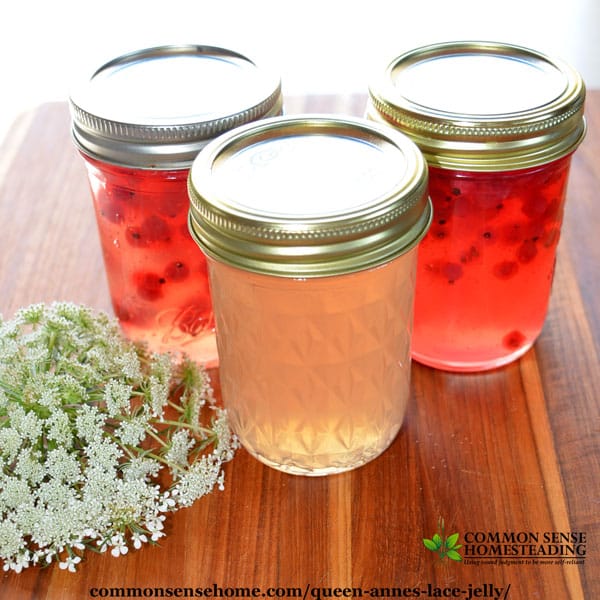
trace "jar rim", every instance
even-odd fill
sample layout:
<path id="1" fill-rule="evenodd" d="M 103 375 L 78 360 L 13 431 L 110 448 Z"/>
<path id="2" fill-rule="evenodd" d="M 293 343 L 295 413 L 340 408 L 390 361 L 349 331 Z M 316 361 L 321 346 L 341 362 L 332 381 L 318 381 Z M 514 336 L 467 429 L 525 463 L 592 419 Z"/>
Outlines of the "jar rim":
<path id="1" fill-rule="evenodd" d="M 585 136 L 586 127 L 584 115 L 585 85 L 579 73 L 565 62 L 525 47 L 507 43 L 480 41 L 458 41 L 433 44 L 411 50 L 392 59 L 369 86 L 369 117 L 396 126 L 417 143 L 429 163 L 443 168 L 473 170 L 509 170 L 525 168 L 549 162 L 573 152 Z M 449 91 L 444 95 L 444 84 Z"/>

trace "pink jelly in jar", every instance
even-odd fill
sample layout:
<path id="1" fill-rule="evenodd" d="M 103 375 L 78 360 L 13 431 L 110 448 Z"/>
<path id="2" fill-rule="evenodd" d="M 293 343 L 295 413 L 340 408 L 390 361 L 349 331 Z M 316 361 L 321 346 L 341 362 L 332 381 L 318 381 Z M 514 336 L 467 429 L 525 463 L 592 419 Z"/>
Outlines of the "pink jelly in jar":
<path id="1" fill-rule="evenodd" d="M 150 351 L 183 353 L 207 366 L 217 366 L 218 358 L 206 263 L 189 233 L 187 225 L 188 212 L 187 177 L 192 161 L 203 146 L 220 134 L 238 125 L 281 113 L 282 103 L 279 79 L 242 55 L 229 50 L 205 46 L 186 45 L 160 47 L 137 51 L 112 60 L 101 67 L 76 88 L 71 96 L 74 141 L 85 161 L 91 189 L 106 272 L 114 311 L 125 334 L 131 338 L 146 342 Z"/>
<path id="2" fill-rule="evenodd" d="M 570 66 L 532 50 L 510 45 L 485 42 L 459 42 L 432 45 L 403 54 L 390 63 L 384 73 L 371 87 L 368 114 L 373 119 L 385 122 L 407 134 L 420 147 L 429 165 L 429 194 L 434 207 L 433 223 L 419 250 L 412 354 L 414 359 L 429 366 L 452 371 L 479 371 L 495 368 L 517 359 L 530 348 L 542 330 L 550 297 L 556 253 L 560 234 L 571 156 L 586 132 L 583 111 L 585 88 L 580 76 Z"/>

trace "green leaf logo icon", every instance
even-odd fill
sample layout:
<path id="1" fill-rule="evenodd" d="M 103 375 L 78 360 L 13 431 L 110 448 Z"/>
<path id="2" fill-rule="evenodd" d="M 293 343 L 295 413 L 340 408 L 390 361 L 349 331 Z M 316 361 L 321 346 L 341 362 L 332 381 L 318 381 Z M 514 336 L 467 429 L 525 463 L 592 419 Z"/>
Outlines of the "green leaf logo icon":
<path id="1" fill-rule="evenodd" d="M 438 518 L 438 531 L 430 538 L 423 538 L 423 545 L 429 550 L 437 554 L 441 562 L 446 558 L 458 562 L 462 562 L 462 558 L 458 550 L 463 546 L 458 543 L 460 534 L 454 533 L 448 536 L 445 535 L 445 524 L 443 518 Z"/>

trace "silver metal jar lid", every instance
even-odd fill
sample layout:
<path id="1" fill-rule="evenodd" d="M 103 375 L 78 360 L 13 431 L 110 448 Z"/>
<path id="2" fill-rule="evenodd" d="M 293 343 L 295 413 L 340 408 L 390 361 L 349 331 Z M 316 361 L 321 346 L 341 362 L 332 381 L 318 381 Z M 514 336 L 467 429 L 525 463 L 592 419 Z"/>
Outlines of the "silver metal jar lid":
<path id="1" fill-rule="evenodd" d="M 70 97 L 73 137 L 78 148 L 90 157 L 111 163 L 145 169 L 188 168 L 198 152 L 208 141 L 223 132 L 251 121 L 281 113 L 282 104 L 280 78 L 237 52 L 216 47 L 192 45 L 171 45 L 139 50 L 111 60 L 77 85 Z"/>
<path id="2" fill-rule="evenodd" d="M 520 169 L 546 163 L 572 152 L 584 138 L 586 126 L 583 115 L 585 88 L 582 78 L 570 65 L 534 50 L 510 44 L 478 41 L 459 41 L 434 44 L 409 51 L 393 59 L 371 83 L 369 116 L 394 126 L 409 136 L 421 149 L 429 164 L 445 168 L 488 171 Z"/>
<path id="3" fill-rule="evenodd" d="M 427 194 L 427 166 L 418 148 L 405 135 L 363 119 L 323 115 L 298 115 L 262 120 L 224 134 L 203 149 L 193 163 L 188 180 L 190 200 L 190 231 L 202 250 L 217 260 L 249 271 L 285 277 L 314 277 L 344 274 L 380 265 L 409 250 L 425 235 L 431 221 L 431 206 Z"/>

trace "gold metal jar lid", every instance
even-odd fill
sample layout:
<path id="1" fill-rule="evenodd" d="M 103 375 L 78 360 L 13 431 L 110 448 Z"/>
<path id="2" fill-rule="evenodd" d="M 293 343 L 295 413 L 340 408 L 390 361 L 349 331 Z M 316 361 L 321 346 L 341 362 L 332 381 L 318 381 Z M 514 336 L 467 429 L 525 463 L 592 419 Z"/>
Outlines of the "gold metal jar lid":
<path id="1" fill-rule="evenodd" d="M 204 148 L 195 160 L 189 173 L 188 186 L 191 203 L 189 219 L 190 231 L 202 250 L 219 261 L 250 271 L 285 277 L 305 278 L 343 274 L 381 265 L 412 248 L 426 234 L 431 218 L 431 208 L 427 193 L 427 166 L 417 147 L 405 135 L 363 119 L 325 115 L 296 115 L 263 120 L 224 134 Z"/>
<path id="2" fill-rule="evenodd" d="M 370 87 L 369 117 L 392 124 L 408 135 L 421 149 L 429 164 L 445 168 L 486 171 L 519 169 L 546 163 L 572 152 L 585 136 L 585 120 L 583 116 L 585 86 L 578 72 L 565 63 L 528 48 L 502 43 L 469 41 L 435 44 L 415 49 L 393 59 Z"/>
<path id="3" fill-rule="evenodd" d="M 73 137 L 80 150 L 93 158 L 120 165 L 149 169 L 169 169 L 188 168 L 198 152 L 211 139 L 223 132 L 251 121 L 281 113 L 282 104 L 281 83 L 279 77 L 237 52 L 210 46 L 186 45 L 170 45 L 136 51 L 111 60 L 77 84 L 70 97 Z"/>

